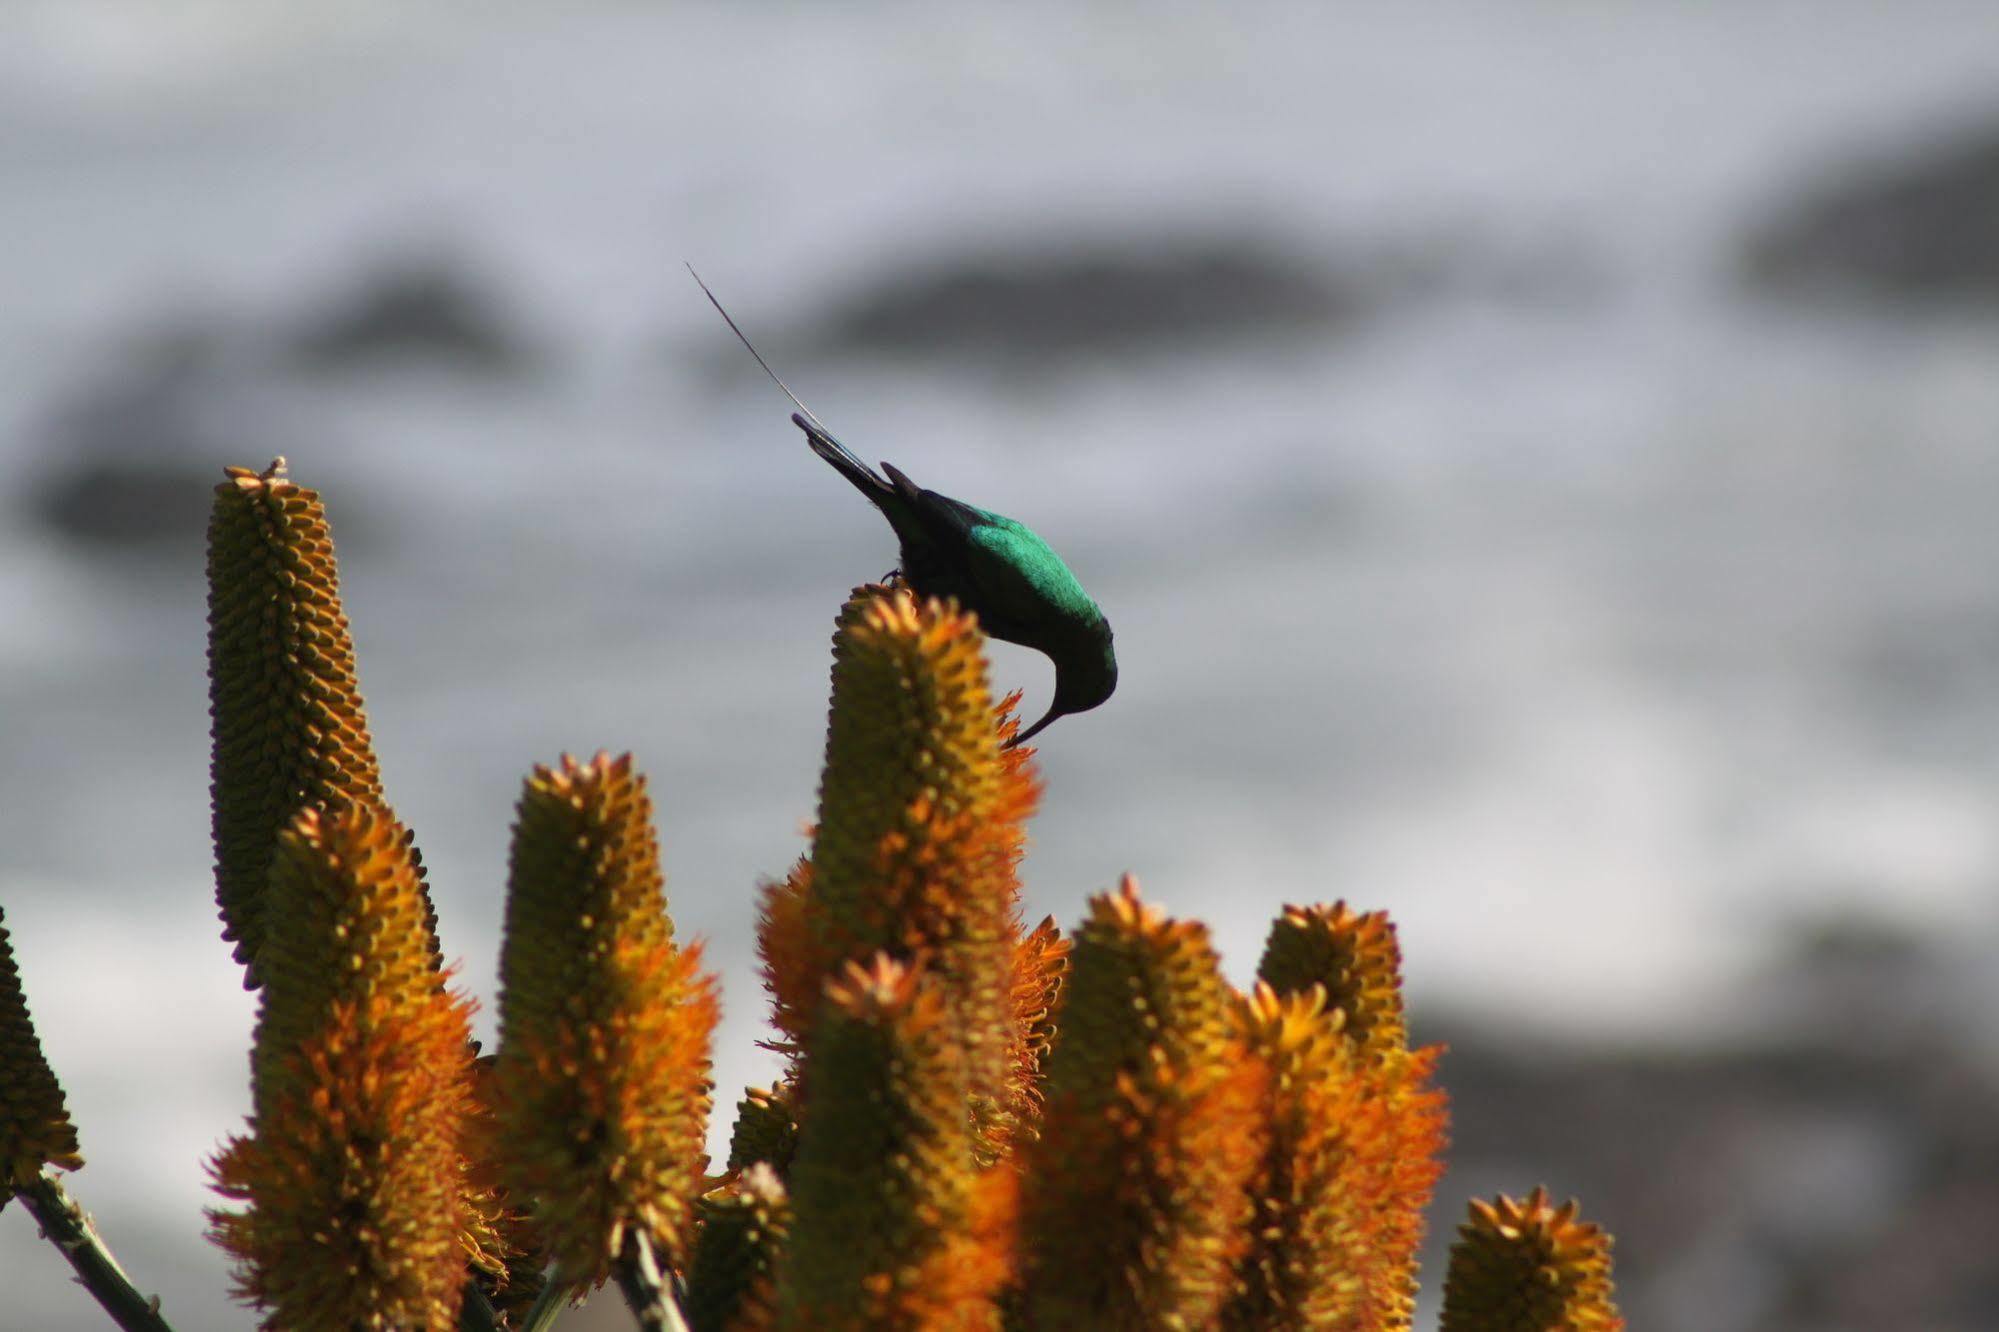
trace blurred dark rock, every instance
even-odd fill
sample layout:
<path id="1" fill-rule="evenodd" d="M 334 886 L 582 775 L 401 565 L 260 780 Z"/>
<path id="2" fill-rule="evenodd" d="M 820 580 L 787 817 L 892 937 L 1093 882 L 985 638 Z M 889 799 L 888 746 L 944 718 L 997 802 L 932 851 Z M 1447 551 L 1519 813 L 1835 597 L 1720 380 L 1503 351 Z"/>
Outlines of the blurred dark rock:
<path id="1" fill-rule="evenodd" d="M 377 270 L 333 306 L 306 320 L 290 340 L 289 357 L 301 370 L 333 372 L 406 361 L 417 361 L 482 375 L 502 376 L 523 373 L 535 359 L 530 348 L 482 284 L 454 263 L 438 260 L 408 260 Z"/>
<path id="2" fill-rule="evenodd" d="M 112 354 L 97 376 L 79 385 L 49 415 L 43 429 L 51 460 L 28 498 L 33 514 L 47 527 L 78 544 L 112 552 L 148 552 L 172 546 L 200 546 L 212 488 L 221 478 L 219 460 L 239 461 L 226 420 L 228 395 L 216 372 L 225 355 L 222 330 L 206 322 L 188 319 L 141 336 L 124 351 Z"/>
<path id="3" fill-rule="evenodd" d="M 219 467 L 200 467 L 189 461 L 136 459 L 119 461 L 94 460 L 63 469 L 42 484 L 34 502 L 37 513 L 47 525 L 76 543 L 112 551 L 150 551 L 177 546 L 199 551 L 213 487 L 222 478 Z"/>
<path id="4" fill-rule="evenodd" d="M 1453 1143 L 1425 1271 L 1435 1275 L 1467 1197 L 1548 1184 L 1557 1194 L 1580 1196 L 1586 1216 L 1614 1233 L 1620 1303 L 1633 1328 L 1696 1332 L 1961 1332 L 1999 1327 L 1999 1269 L 1991 1248 L 1999 1230 L 1999 1078 L 1933 1017 L 1939 962 L 1930 954 L 1867 931 L 1819 933 L 1780 981 L 1818 1002 L 1782 1014 L 1785 1030 L 1725 1052 L 1522 1053 L 1503 1037 L 1479 1031 L 1434 1033 L 1452 1045 L 1441 1074 L 1453 1098 Z"/>
<path id="5" fill-rule="evenodd" d="M 974 355 L 1018 360 L 1062 357 L 1078 353 L 1147 350 L 1218 338 L 1255 336 L 1331 327 L 1358 315 L 1361 302 L 1309 265 L 1238 242 L 1214 240 L 1170 248 L 1031 252 L 970 257 L 864 291 L 831 314 L 814 339 L 831 350 L 883 351 L 901 355 Z"/>
<path id="6" fill-rule="evenodd" d="M 252 333 L 212 315 L 182 315 L 107 349 L 89 375 L 61 396 L 33 434 L 45 458 L 23 498 L 31 518 L 76 546 L 117 557 L 134 557 L 165 572 L 198 577 L 208 512 L 225 464 L 263 466 L 277 453 L 311 453 L 319 433 L 303 425 L 292 399 L 270 381 Z M 135 567 L 127 558 L 119 566 L 122 577 Z"/>
<path id="7" fill-rule="evenodd" d="M 1999 302 L 1999 124 L 1941 145 L 1925 144 L 1901 160 L 1858 170 L 1797 202 L 1750 239 L 1742 264 L 1751 280 L 1767 288 L 1785 291 L 1819 289 L 1905 299 Z"/>

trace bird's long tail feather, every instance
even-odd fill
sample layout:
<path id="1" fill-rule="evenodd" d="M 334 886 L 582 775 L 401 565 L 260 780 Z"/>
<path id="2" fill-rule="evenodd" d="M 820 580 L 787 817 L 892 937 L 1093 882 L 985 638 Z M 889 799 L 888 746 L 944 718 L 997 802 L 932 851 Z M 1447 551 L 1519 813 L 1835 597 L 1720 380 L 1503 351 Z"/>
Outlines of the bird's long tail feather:
<path id="1" fill-rule="evenodd" d="M 692 266 L 689 262 L 687 266 L 690 274 L 735 335 L 775 384 L 798 408 L 801 412 L 823 431 L 823 425 L 816 416 L 781 379 L 765 360 Z"/>
<path id="2" fill-rule="evenodd" d="M 791 418 L 806 435 L 813 450 L 838 470 L 872 500 L 879 502 L 879 496 L 896 494 L 896 488 L 868 466 L 830 434 L 824 425 L 771 368 L 698 274 L 689 263 L 690 274 L 730 328 L 765 372 L 799 410 Z"/>

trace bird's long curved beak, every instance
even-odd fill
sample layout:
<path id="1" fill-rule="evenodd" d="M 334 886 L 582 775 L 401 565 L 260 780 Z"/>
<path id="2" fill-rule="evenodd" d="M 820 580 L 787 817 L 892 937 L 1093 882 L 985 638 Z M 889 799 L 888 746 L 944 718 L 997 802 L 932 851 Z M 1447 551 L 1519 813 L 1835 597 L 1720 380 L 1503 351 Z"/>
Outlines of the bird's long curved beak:
<path id="1" fill-rule="evenodd" d="M 1019 733 L 1004 747 L 1010 749 L 1020 746 L 1044 729 L 1060 716 L 1067 715 L 1051 707 L 1048 713 L 1027 729 Z"/>

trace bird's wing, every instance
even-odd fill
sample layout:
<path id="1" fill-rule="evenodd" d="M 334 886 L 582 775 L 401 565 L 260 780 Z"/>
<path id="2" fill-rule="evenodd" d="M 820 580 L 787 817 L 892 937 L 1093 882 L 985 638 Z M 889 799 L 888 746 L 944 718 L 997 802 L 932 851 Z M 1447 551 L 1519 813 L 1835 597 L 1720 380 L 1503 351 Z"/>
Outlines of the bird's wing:
<path id="1" fill-rule="evenodd" d="M 1079 600 L 1088 601 L 1075 577 L 1045 541 L 1025 526 L 1002 516 L 989 514 L 966 533 L 972 572 L 993 608 L 1011 618 L 1033 623 L 1069 609 Z"/>
<path id="2" fill-rule="evenodd" d="M 900 496 L 906 499 L 934 549 L 963 551 L 963 575 L 977 587 L 976 602 L 986 630 L 994 636 L 1032 646 L 1043 634 L 1052 612 L 1059 613 L 1090 604 L 1075 576 L 1042 538 L 1018 521 L 920 487 L 890 463 L 882 467 Z"/>

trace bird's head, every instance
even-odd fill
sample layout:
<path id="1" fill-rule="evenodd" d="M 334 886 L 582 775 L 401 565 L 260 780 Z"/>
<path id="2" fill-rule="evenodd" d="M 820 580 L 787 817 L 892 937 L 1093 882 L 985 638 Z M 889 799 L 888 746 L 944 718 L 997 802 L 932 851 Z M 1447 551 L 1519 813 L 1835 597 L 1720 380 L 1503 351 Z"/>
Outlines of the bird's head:
<path id="1" fill-rule="evenodd" d="M 1117 686 L 1118 670 L 1112 633 L 1108 620 L 1099 613 L 1079 641 L 1059 654 L 1051 653 L 1057 671 L 1054 695 L 1048 712 L 1031 726 L 1017 735 L 1008 747 L 1025 743 L 1059 717 L 1092 709 L 1109 699 Z"/>

